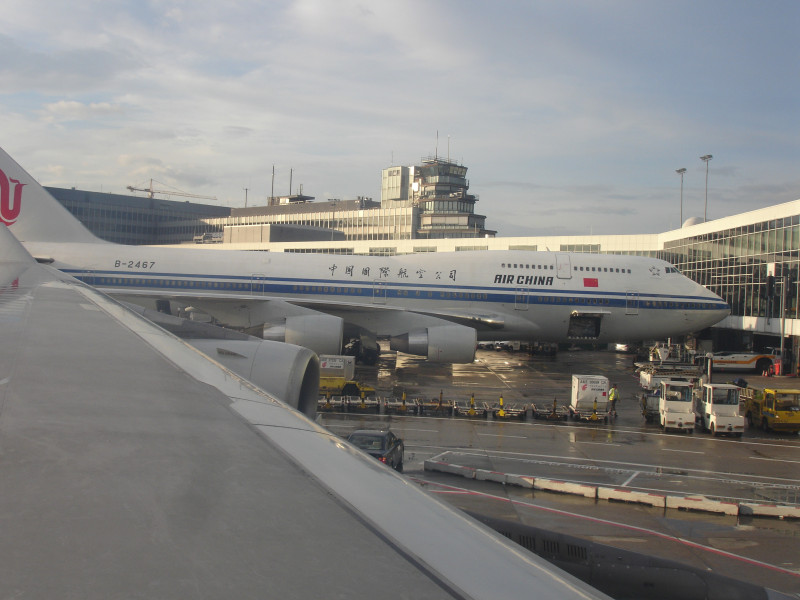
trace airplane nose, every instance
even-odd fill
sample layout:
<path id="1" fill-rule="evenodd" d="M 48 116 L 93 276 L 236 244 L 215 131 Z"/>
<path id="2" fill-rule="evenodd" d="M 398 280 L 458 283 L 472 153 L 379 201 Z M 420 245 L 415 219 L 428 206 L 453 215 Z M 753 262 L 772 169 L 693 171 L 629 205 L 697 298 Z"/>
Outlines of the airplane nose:
<path id="1" fill-rule="evenodd" d="M 731 307 L 720 297 L 710 292 L 707 292 L 711 298 L 710 299 L 714 307 L 707 311 L 703 317 L 704 327 L 709 327 L 718 323 L 731 314 Z"/>

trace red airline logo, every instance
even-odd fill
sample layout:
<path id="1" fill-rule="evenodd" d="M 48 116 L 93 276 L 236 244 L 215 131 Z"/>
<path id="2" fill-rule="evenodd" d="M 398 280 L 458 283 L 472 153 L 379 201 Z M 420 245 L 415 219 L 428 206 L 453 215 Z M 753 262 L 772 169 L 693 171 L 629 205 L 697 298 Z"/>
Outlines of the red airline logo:
<path id="1" fill-rule="evenodd" d="M 583 282 L 584 287 L 599 287 L 599 283 L 597 278 L 585 278 L 584 277 Z"/>
<path id="2" fill-rule="evenodd" d="M 8 226 L 12 225 L 17 219 L 20 213 L 21 205 L 22 188 L 26 185 L 21 183 L 17 180 L 7 177 L 5 173 L 0 168 L 0 222 Z"/>

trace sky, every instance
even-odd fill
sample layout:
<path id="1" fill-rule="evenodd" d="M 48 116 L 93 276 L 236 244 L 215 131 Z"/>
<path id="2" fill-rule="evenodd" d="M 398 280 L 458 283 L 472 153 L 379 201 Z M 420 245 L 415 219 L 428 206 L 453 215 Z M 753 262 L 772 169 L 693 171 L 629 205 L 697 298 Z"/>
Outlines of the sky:
<path id="1" fill-rule="evenodd" d="M 422 157 L 438 155 L 466 165 L 471 192 L 480 197 L 475 209 L 500 236 L 659 233 L 681 225 L 681 178 L 675 170 L 684 167 L 682 217 L 718 218 L 800 198 L 800 3 L 796 0 L 582 0 L 352 0 L 4 0 L 0 33 L 0 145 L 43 185 L 119 193 L 150 185 L 218 198 L 209 202 L 229 206 L 264 205 L 273 187 L 278 196 L 298 189 L 320 201 L 366 196 L 379 201 L 382 168 L 418 164 Z M 708 166 L 698 157 L 713 154 Z"/>

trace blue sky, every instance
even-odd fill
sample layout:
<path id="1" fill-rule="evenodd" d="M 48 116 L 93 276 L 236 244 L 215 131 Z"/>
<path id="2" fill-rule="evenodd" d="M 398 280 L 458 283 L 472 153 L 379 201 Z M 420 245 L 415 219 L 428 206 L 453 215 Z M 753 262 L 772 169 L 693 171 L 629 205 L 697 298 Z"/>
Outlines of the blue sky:
<path id="1" fill-rule="evenodd" d="M 685 166 L 683 218 L 704 215 L 705 167 L 699 156 L 709 154 L 708 218 L 712 219 L 800 198 L 800 44 L 800 2 L 680 1 L 407 1 L 361 0 L 235 1 L 111 1 L 7 0 L 0 31 L 0 144 L 43 184 L 124 193 L 126 185 L 146 186 L 150 178 L 184 191 L 218 197 L 220 204 L 242 206 L 247 188 L 249 205 L 266 202 L 275 165 L 275 193 L 288 193 L 290 168 L 294 190 L 325 199 L 380 196 L 380 170 L 392 164 L 414 164 L 437 151 L 468 166 L 471 191 L 481 196 L 476 209 L 500 235 L 655 233 L 680 226 L 680 178 L 674 171 Z"/>

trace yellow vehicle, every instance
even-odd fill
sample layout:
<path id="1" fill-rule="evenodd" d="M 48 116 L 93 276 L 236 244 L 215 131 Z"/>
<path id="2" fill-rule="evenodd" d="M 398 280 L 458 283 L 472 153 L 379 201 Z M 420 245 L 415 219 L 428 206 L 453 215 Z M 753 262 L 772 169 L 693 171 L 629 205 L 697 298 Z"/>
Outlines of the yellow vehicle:
<path id="1" fill-rule="evenodd" d="M 796 432 L 800 431 L 800 389 L 767 389 L 761 390 L 749 389 L 742 395 L 745 402 L 745 415 L 748 422 L 751 427 L 759 426 L 765 431 L 771 430 Z"/>
<path id="2" fill-rule="evenodd" d="M 320 377 L 320 384 L 319 389 L 321 395 L 351 396 L 364 397 L 370 397 L 376 394 L 375 388 L 360 383 L 354 380 L 349 380 L 343 377 Z"/>

